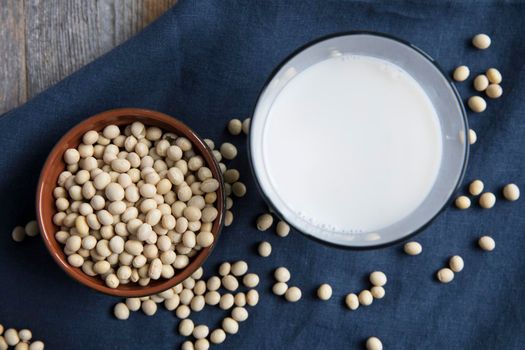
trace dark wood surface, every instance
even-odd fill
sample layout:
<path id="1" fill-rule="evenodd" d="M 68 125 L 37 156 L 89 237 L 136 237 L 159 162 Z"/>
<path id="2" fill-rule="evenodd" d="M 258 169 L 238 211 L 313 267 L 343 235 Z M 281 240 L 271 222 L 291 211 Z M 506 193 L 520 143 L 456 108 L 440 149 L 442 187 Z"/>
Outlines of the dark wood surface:
<path id="1" fill-rule="evenodd" d="M 153 21 L 170 7 L 175 4 L 177 0 L 0 0 L 0 114 L 20 105 L 32 97 L 124 41 Z"/>

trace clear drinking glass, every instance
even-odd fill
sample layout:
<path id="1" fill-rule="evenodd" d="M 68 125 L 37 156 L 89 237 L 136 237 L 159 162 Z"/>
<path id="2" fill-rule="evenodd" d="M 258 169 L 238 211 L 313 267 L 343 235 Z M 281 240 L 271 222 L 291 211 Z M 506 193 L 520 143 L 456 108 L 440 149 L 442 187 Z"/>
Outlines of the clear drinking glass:
<path id="1" fill-rule="evenodd" d="M 260 93 L 253 115 L 249 137 L 249 147 L 251 167 L 259 189 L 265 199 L 274 212 L 299 231 L 310 237 L 339 246 L 358 248 L 383 246 L 406 238 L 418 232 L 437 216 L 450 199 L 462 180 L 468 159 L 468 125 L 464 108 L 457 90 L 432 58 L 415 46 L 389 35 L 366 32 L 351 32 L 326 37 L 307 44 L 295 52 L 276 68 Z M 421 205 L 409 215 L 388 227 L 372 232 L 352 233 L 340 233 L 316 226 L 301 218 L 280 198 L 278 192 L 273 188 L 262 162 L 263 156 L 262 145 L 265 120 L 274 101 L 283 87 L 296 75 L 311 66 L 332 57 L 345 54 L 369 56 L 382 59 L 401 67 L 419 83 L 430 99 L 439 118 L 442 137 L 442 159 L 438 175 L 433 187 Z"/>

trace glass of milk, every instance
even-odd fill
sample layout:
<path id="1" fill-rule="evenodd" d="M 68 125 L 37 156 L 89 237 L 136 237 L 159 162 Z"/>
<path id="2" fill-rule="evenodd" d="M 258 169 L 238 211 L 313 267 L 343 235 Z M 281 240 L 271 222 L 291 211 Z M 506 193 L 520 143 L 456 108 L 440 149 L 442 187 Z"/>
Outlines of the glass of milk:
<path id="1" fill-rule="evenodd" d="M 467 125 L 466 113 L 456 89 L 430 57 L 414 46 L 386 35 L 375 33 L 353 32 L 321 39 L 307 45 L 290 56 L 273 73 L 259 97 L 252 120 L 249 140 L 250 160 L 257 184 L 272 210 L 300 232 L 322 241 L 346 247 L 376 247 L 399 241 L 419 231 L 434 218 L 449 201 L 462 179 L 468 158 Z"/>

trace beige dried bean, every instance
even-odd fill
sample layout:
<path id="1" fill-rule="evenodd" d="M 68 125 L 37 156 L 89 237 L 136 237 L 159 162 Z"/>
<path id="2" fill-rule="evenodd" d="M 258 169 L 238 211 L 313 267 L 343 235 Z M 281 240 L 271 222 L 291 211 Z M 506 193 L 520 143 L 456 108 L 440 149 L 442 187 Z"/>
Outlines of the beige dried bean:
<path id="1" fill-rule="evenodd" d="M 293 286 L 289 288 L 288 288 L 285 294 L 285 299 L 290 302 L 296 302 L 300 300 L 302 295 L 302 293 L 300 289 L 297 287 Z"/>
<path id="2" fill-rule="evenodd" d="M 233 212 L 229 210 L 228 209 L 225 215 L 224 225 L 227 227 L 231 225 L 233 222 Z"/>
<path id="3" fill-rule="evenodd" d="M 383 346 L 381 341 L 376 337 L 369 337 L 366 342 L 366 349 L 369 350 L 383 350 Z"/>
<path id="4" fill-rule="evenodd" d="M 360 303 L 357 295 L 353 293 L 349 293 L 345 298 L 345 303 L 347 307 L 351 310 L 356 310 L 359 306 Z"/>
<path id="5" fill-rule="evenodd" d="M 489 36 L 485 34 L 481 33 L 476 35 L 472 38 L 472 45 L 479 49 L 487 49 L 491 44 L 491 40 Z"/>
<path id="6" fill-rule="evenodd" d="M 373 286 L 384 286 L 387 282 L 387 278 L 385 274 L 383 272 L 379 271 L 375 271 L 370 274 L 369 279 Z"/>
<path id="7" fill-rule="evenodd" d="M 29 346 L 29 350 L 44 350 L 44 348 L 45 346 L 43 342 L 38 340 L 39 341 L 33 341 Z"/>
<path id="8" fill-rule="evenodd" d="M 232 193 L 237 197 L 242 197 L 246 195 L 246 186 L 241 182 L 235 182 L 232 186 Z"/>
<path id="9" fill-rule="evenodd" d="M 229 334 L 236 334 L 238 331 L 239 327 L 238 323 L 234 319 L 230 317 L 225 317 L 227 318 L 224 318 L 222 323 L 222 327 L 225 332 Z"/>
<path id="10" fill-rule="evenodd" d="M 228 122 L 227 128 L 231 135 L 239 135 L 242 131 L 242 122 L 238 119 L 233 119 Z"/>
<path id="11" fill-rule="evenodd" d="M 491 208 L 495 205 L 496 199 L 495 195 L 493 193 L 489 192 L 484 192 L 479 198 L 479 204 L 482 208 L 486 209 L 490 209 Z"/>
<path id="12" fill-rule="evenodd" d="M 117 303 L 114 308 L 114 314 L 117 319 L 122 320 L 126 320 L 128 319 L 130 314 L 130 310 L 129 309 L 125 303 L 119 302 L 121 303 Z"/>
<path id="13" fill-rule="evenodd" d="M 485 251 L 491 251 L 495 249 L 496 244 L 493 238 L 489 236 L 483 236 L 479 238 L 478 243 L 481 249 Z"/>
<path id="14" fill-rule="evenodd" d="M 231 317 L 238 322 L 242 322 L 247 320 L 249 316 L 248 311 L 243 307 L 237 307 L 233 308 L 231 313 Z"/>
<path id="15" fill-rule="evenodd" d="M 291 275 L 288 269 L 284 267 L 280 267 L 275 270 L 274 275 L 275 279 L 279 282 L 285 282 L 285 283 L 289 281 L 291 277 Z"/>
<path id="16" fill-rule="evenodd" d="M 258 252 L 261 257 L 269 257 L 272 251 L 272 247 L 270 243 L 266 241 L 262 241 L 258 246 Z"/>
<path id="17" fill-rule="evenodd" d="M 234 159 L 237 155 L 237 149 L 233 144 L 226 142 L 220 146 L 220 152 L 222 156 L 226 159 L 230 160 Z"/>
<path id="18" fill-rule="evenodd" d="M 194 324 L 192 320 L 190 319 L 183 319 L 179 324 L 179 334 L 183 336 L 190 336 L 192 333 L 194 329 Z"/>
<path id="19" fill-rule="evenodd" d="M 359 293 L 358 298 L 360 305 L 367 306 L 371 305 L 373 301 L 373 296 L 370 291 L 366 290 L 364 290 Z"/>
<path id="20" fill-rule="evenodd" d="M 468 132 L 468 141 L 470 145 L 475 144 L 477 140 L 477 136 L 476 132 L 472 129 L 469 129 Z"/>
<path id="21" fill-rule="evenodd" d="M 238 289 L 239 285 L 239 284 L 236 278 L 232 275 L 227 275 L 222 278 L 222 286 L 226 289 L 230 291 L 234 291 Z"/>
<path id="22" fill-rule="evenodd" d="M 6 343 L 11 346 L 14 346 L 20 342 L 20 339 L 18 333 L 15 329 L 11 328 L 5 331 L 3 335 Z"/>
<path id="23" fill-rule="evenodd" d="M 200 190 L 204 192 L 204 193 L 208 193 L 217 191 L 219 187 L 219 183 L 216 179 L 210 178 L 208 178 L 203 181 L 200 186 Z"/>
<path id="24" fill-rule="evenodd" d="M 288 289 L 288 285 L 286 283 L 282 282 L 278 282 L 274 284 L 272 288 L 272 292 L 276 295 L 281 296 L 285 294 Z"/>
<path id="25" fill-rule="evenodd" d="M 270 215 L 272 214 L 263 214 L 257 218 L 256 225 L 258 230 L 263 231 L 265 231 L 270 228 L 273 223 L 273 217 Z"/>
<path id="26" fill-rule="evenodd" d="M 285 237 L 289 234 L 290 230 L 290 226 L 285 222 L 281 220 L 281 221 L 278 222 L 276 228 L 276 234 L 281 237 Z"/>
<path id="27" fill-rule="evenodd" d="M 26 235 L 24 228 L 21 226 L 16 226 L 13 230 L 11 235 L 12 239 L 16 242 L 22 242 L 24 239 Z"/>
<path id="28" fill-rule="evenodd" d="M 407 242 L 404 246 L 404 250 L 406 254 L 411 255 L 413 256 L 418 255 L 422 252 L 422 247 L 420 243 L 416 242 Z"/>
<path id="29" fill-rule="evenodd" d="M 469 184 L 469 191 L 471 195 L 476 196 L 482 193 L 484 186 L 483 182 L 480 180 L 475 180 Z"/>
<path id="30" fill-rule="evenodd" d="M 473 81 L 473 85 L 475 90 L 481 92 L 486 90 L 489 85 L 489 81 L 485 74 L 481 74 L 477 76 L 476 76 L 474 80 Z"/>
<path id="31" fill-rule="evenodd" d="M 462 209 L 462 210 L 466 209 L 470 207 L 471 203 L 470 199 L 466 196 L 460 196 L 455 199 L 455 205 L 458 209 Z"/>
<path id="32" fill-rule="evenodd" d="M 210 342 L 214 344 L 220 344 L 224 342 L 226 338 L 226 334 L 223 329 L 214 329 L 216 330 L 212 331 L 209 338 L 210 338 Z"/>
<path id="33" fill-rule="evenodd" d="M 225 293 L 220 297 L 219 306 L 221 309 L 226 310 L 231 308 L 234 304 L 234 297 L 233 295 L 229 293 Z"/>
<path id="34" fill-rule="evenodd" d="M 505 199 L 509 201 L 515 201 L 519 199 L 520 195 L 520 191 L 519 187 L 515 184 L 511 183 L 506 185 L 503 188 L 502 193 Z"/>
<path id="35" fill-rule="evenodd" d="M 486 110 L 487 104 L 486 106 L 486 102 L 482 97 L 478 96 L 471 96 L 468 100 L 468 105 L 469 107 L 473 112 L 480 113 Z"/>
<path id="36" fill-rule="evenodd" d="M 64 156 L 63 158 L 66 164 L 70 164 L 69 165 L 78 163 L 80 159 L 80 155 L 77 149 L 69 148 L 64 152 Z"/>
<path id="37" fill-rule="evenodd" d="M 318 298 L 325 301 L 330 299 L 332 295 L 332 287 L 328 284 L 324 284 L 320 285 L 317 291 L 317 294 Z"/>
<path id="38" fill-rule="evenodd" d="M 451 269 L 447 268 L 441 268 L 437 273 L 437 279 L 442 283 L 450 283 L 454 278 L 454 273 Z"/>
<path id="39" fill-rule="evenodd" d="M 213 291 L 215 291 L 219 289 L 221 285 L 221 280 L 220 278 L 216 276 L 213 276 L 209 278 L 206 284 L 208 290 Z M 229 271 L 228 272 L 229 274 Z"/>
<path id="40" fill-rule="evenodd" d="M 450 269 L 454 272 L 460 272 L 463 270 L 464 266 L 464 262 L 462 258 L 460 256 L 456 255 L 452 257 L 451 257 L 449 261 L 449 265 Z"/>
<path id="41" fill-rule="evenodd" d="M 221 297 L 219 293 L 217 291 L 213 290 L 214 291 L 210 291 L 205 294 L 205 300 L 206 304 L 214 306 L 215 305 L 219 304 Z"/>
<path id="42" fill-rule="evenodd" d="M 503 93 L 503 91 L 502 87 L 498 84 L 490 84 L 485 91 L 486 95 L 490 98 L 495 99 L 501 97 Z"/>
<path id="43" fill-rule="evenodd" d="M 385 295 L 385 290 L 383 287 L 379 286 L 373 286 L 370 291 L 374 299 L 382 299 Z"/>
<path id="44" fill-rule="evenodd" d="M 204 248 L 208 247 L 212 245 L 214 241 L 214 237 L 212 233 L 203 231 L 204 232 L 200 232 L 196 237 L 196 242 L 199 246 Z"/>
<path id="45" fill-rule="evenodd" d="M 259 277 L 257 274 L 253 273 L 249 273 L 243 276 L 243 283 L 246 287 L 251 288 L 255 288 L 259 283 Z"/>
<path id="46" fill-rule="evenodd" d="M 496 84 L 500 84 L 502 81 L 502 76 L 500 72 L 495 68 L 488 68 L 485 74 L 490 82 L 491 83 Z"/>
<path id="47" fill-rule="evenodd" d="M 454 70 L 453 75 L 453 79 L 456 81 L 460 82 L 464 81 L 469 78 L 470 72 L 470 71 L 468 67 L 463 65 L 461 66 L 459 66 Z"/>
<path id="48" fill-rule="evenodd" d="M 248 135 L 250 127 L 251 119 L 252 118 L 247 118 L 243 120 L 242 125 L 242 130 L 245 135 Z"/>

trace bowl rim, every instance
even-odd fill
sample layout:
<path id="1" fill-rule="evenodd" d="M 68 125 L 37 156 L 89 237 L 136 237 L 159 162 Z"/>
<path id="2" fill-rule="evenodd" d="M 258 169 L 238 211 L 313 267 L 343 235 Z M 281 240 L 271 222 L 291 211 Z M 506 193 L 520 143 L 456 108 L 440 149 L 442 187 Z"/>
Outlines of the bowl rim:
<path id="1" fill-rule="evenodd" d="M 224 189 L 224 183 L 221 169 L 210 148 L 204 140 L 194 131 L 180 120 L 161 112 L 138 108 L 118 108 L 104 111 L 84 119 L 73 126 L 62 136 L 49 153 L 39 175 L 36 197 L 37 221 L 45 246 L 55 261 L 67 275 L 79 283 L 104 294 L 123 297 L 142 297 L 162 292 L 182 282 L 203 265 L 217 244 L 224 224 L 224 217 L 226 210 L 226 197 Z M 52 163 L 63 156 L 62 144 L 68 142 L 73 134 L 78 133 L 82 134 L 90 130 L 87 126 L 96 122 L 98 123 L 109 117 L 139 117 L 154 120 L 171 126 L 174 130 L 167 130 L 167 132 L 181 133 L 191 141 L 192 145 L 198 149 L 198 154 L 203 156 L 207 165 L 219 183 L 217 207 L 219 214 L 216 219 L 218 223 L 215 233 L 212 227 L 212 233 L 215 239 L 210 247 L 203 248 L 192 258 L 187 266 L 172 277 L 152 286 L 141 286 L 136 283 L 136 288 L 122 289 L 118 287 L 114 289 L 103 284 L 99 284 L 92 281 L 92 277 L 87 275 L 80 268 L 76 268 L 68 264 L 65 254 L 56 250 L 52 243 L 53 240 L 61 246 L 63 245 L 56 241 L 53 230 L 57 229 L 53 223 L 53 229 L 45 225 L 42 216 L 44 193 L 50 190 L 45 185 L 44 179 L 51 168 Z M 109 125 L 113 122 L 107 122 L 103 125 Z"/>
<path id="2" fill-rule="evenodd" d="M 392 40 L 404 45 L 418 54 L 431 63 L 443 77 L 448 84 L 458 104 L 461 113 L 462 121 L 465 127 L 464 139 L 468 140 L 469 125 L 466 110 L 462 99 L 457 89 L 449 76 L 441 66 L 428 54 L 422 49 L 408 41 L 391 34 L 376 31 L 360 30 L 352 30 L 350 31 L 340 31 L 315 38 L 300 46 L 295 49 L 281 60 L 271 72 L 258 93 L 256 101 L 252 110 L 252 119 L 254 118 L 258 103 L 261 97 L 273 79 L 286 64 L 297 55 L 309 48 L 317 44 L 327 40 L 345 36 L 364 35 L 374 36 Z M 455 185 L 449 197 L 431 218 L 423 225 L 402 237 L 381 244 L 357 246 L 347 245 L 342 245 L 325 240 L 306 233 L 289 223 L 289 225 L 301 234 L 309 239 L 329 247 L 333 247 L 345 250 L 352 250 L 357 251 L 378 249 L 392 246 L 400 242 L 406 241 L 424 231 L 444 210 L 451 202 L 454 195 L 460 188 L 466 173 L 470 150 L 469 142 L 465 142 L 465 150 L 461 169 Z M 250 128 L 246 143 L 247 147 L 248 159 L 253 179 L 258 191 L 272 212 L 276 214 L 279 218 L 284 218 L 281 212 L 273 203 L 265 193 L 256 174 L 251 147 L 251 140 L 252 130 L 254 123 L 250 123 Z"/>

